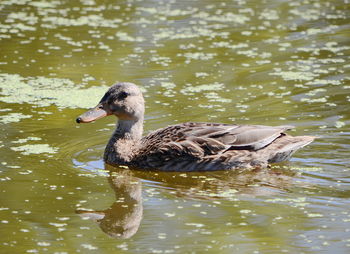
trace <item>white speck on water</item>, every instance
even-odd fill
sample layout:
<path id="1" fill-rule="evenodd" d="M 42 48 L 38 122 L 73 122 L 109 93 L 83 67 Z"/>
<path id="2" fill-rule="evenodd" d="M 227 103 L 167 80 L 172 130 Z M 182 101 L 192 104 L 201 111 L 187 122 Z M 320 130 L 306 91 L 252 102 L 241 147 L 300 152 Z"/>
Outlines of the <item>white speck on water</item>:
<path id="1" fill-rule="evenodd" d="M 50 223 L 48 224 L 56 227 L 63 227 L 68 225 L 65 223 L 51 223 L 53 222 Z"/>
<path id="2" fill-rule="evenodd" d="M 97 250 L 98 248 L 90 244 L 81 244 L 82 247 L 89 250 Z"/>
<path id="3" fill-rule="evenodd" d="M 335 127 L 337 128 L 341 128 L 346 125 L 344 122 L 340 121 L 336 121 L 335 123 Z"/>
<path id="4" fill-rule="evenodd" d="M 324 217 L 322 214 L 318 213 L 307 213 L 307 216 L 311 218 L 322 217 Z"/>
<path id="5" fill-rule="evenodd" d="M 185 225 L 189 226 L 193 226 L 199 228 L 204 227 L 204 224 L 198 223 L 185 223 Z"/>
<path id="6" fill-rule="evenodd" d="M 46 247 L 52 245 L 48 242 L 38 242 L 37 245 L 40 246 L 45 246 Z"/>

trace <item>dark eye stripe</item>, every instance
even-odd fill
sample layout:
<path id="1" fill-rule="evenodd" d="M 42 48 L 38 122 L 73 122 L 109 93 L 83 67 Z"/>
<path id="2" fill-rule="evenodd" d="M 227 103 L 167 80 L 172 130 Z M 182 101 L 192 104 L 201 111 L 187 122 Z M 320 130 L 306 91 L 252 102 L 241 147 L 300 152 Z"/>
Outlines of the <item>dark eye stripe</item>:
<path id="1" fill-rule="evenodd" d="M 118 96 L 118 99 L 121 99 L 119 100 L 124 99 L 129 95 L 128 93 L 123 91 L 124 92 L 120 92 Z"/>

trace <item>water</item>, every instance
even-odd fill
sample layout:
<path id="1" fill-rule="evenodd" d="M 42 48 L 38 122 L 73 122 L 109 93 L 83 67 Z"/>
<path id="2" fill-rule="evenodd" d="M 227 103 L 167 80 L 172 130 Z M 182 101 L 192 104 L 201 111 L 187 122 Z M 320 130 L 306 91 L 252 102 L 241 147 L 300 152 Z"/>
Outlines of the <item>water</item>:
<path id="1" fill-rule="evenodd" d="M 144 1 L 46 1 L 9 0 L 0 2 L 0 122 L 1 134 L 0 147 L 1 163 L 0 170 L 1 190 L 0 217 L 1 253 L 153 253 L 282 253 L 348 253 L 350 249 L 350 177 L 349 161 L 350 138 L 349 31 L 349 1 L 280 1 L 276 0 L 256 1 Z M 105 167 L 102 160 L 103 149 L 115 125 L 112 116 L 87 125 L 77 125 L 74 118 L 96 104 L 107 88 L 117 80 L 134 82 L 143 88 L 147 105 L 145 127 L 146 132 L 171 124 L 188 121 L 231 122 L 245 124 L 296 125 L 293 135 L 316 135 L 319 139 L 297 153 L 292 160 L 269 169 L 250 172 L 171 173 L 130 171 L 124 168 Z"/>

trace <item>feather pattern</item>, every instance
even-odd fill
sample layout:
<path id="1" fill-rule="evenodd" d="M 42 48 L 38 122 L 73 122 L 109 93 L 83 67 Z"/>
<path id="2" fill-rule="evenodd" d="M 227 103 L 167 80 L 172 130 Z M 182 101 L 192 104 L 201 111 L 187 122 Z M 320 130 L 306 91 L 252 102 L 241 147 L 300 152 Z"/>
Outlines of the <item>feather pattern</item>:
<path id="1" fill-rule="evenodd" d="M 266 167 L 269 160 L 272 162 L 277 159 L 273 159 L 276 155 L 276 150 L 271 149 L 270 145 L 276 146 L 278 144 L 280 150 L 287 145 L 294 144 L 297 139 L 299 143 L 292 149 L 287 149 L 284 153 L 286 159 L 297 149 L 311 142 L 314 138 L 306 138 L 302 139 L 283 134 L 293 126 L 276 126 L 276 127 L 257 125 L 236 125 L 209 123 L 194 123 L 190 122 L 170 126 L 153 132 L 142 138 L 138 151 L 134 160 L 134 166 L 142 168 L 150 168 L 159 169 L 165 171 L 198 171 L 223 170 L 241 168 L 245 168 Z"/>

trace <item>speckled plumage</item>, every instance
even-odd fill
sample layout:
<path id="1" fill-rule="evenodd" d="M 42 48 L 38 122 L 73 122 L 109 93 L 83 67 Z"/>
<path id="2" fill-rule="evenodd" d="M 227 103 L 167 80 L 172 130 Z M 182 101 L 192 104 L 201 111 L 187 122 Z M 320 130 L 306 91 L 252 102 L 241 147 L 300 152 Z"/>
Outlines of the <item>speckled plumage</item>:
<path id="1" fill-rule="evenodd" d="M 116 165 L 125 165 L 142 169 L 152 169 L 164 171 L 207 171 L 265 167 L 270 163 L 278 162 L 286 160 L 297 150 L 313 141 L 314 137 L 308 136 L 291 136 L 283 133 L 293 127 L 287 126 L 236 125 L 215 123 L 185 123 L 173 125 L 152 132 L 142 138 L 144 106 L 144 102 L 142 94 L 138 87 L 131 83 L 118 83 L 110 88 L 95 109 L 89 111 L 78 118 L 77 122 L 88 122 L 95 120 L 93 112 L 97 112 L 97 119 L 101 114 L 108 115 L 115 114 L 119 119 L 116 129 L 106 147 L 104 157 L 105 163 Z"/>

